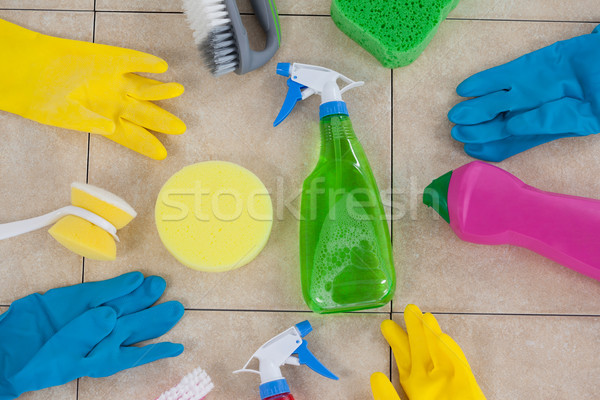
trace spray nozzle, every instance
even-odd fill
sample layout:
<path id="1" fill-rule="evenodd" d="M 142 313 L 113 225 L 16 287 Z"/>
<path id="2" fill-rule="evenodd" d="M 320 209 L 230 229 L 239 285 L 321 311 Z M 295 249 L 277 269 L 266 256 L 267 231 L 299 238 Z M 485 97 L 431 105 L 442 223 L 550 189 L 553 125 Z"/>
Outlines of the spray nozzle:
<path id="1" fill-rule="evenodd" d="M 281 333 L 268 341 L 255 352 L 242 369 L 233 372 L 235 373 L 244 372 L 258 373 L 261 377 L 261 392 L 273 393 L 271 386 L 278 388 L 287 387 L 287 383 L 282 383 L 283 377 L 281 373 L 280 368 L 285 365 L 306 365 L 314 371 L 330 379 L 338 380 L 338 377 L 326 368 L 309 350 L 307 346 L 309 344 L 302 338 L 312 332 L 312 327 L 309 321 L 304 321 Z M 259 370 L 247 369 L 248 365 L 256 358 L 259 362 Z"/>
<path id="2" fill-rule="evenodd" d="M 292 111 L 298 101 L 305 99 L 316 93 L 322 96 L 322 104 L 334 102 L 342 102 L 342 94 L 350 89 L 361 86 L 365 83 L 361 81 L 356 82 L 337 72 L 327 68 L 311 65 L 295 63 L 278 63 L 276 71 L 278 75 L 284 76 L 289 78 L 287 82 L 288 90 L 283 106 L 274 123 L 274 126 L 279 125 Z M 337 84 L 338 79 L 343 80 L 347 85 L 341 89 Z"/>

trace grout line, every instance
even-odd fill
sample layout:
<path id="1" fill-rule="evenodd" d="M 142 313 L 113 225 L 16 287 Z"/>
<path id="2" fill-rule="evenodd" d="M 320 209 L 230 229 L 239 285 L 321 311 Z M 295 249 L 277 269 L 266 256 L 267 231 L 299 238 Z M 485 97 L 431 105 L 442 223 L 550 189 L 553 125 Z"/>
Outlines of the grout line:
<path id="1" fill-rule="evenodd" d="M 435 312 L 430 312 L 435 315 L 476 316 L 500 316 L 535 317 L 560 317 L 583 318 L 600 318 L 600 314 L 554 314 L 532 313 L 462 313 L 458 312 L 454 313 L 446 312 Z M 185 308 L 185 311 L 214 312 L 243 312 L 282 313 L 299 313 L 321 315 L 331 315 L 329 314 L 317 314 L 309 310 L 289 310 L 275 309 L 271 310 L 261 309 L 237 309 L 197 308 Z M 389 315 L 388 311 L 359 311 L 355 312 L 340 313 L 336 315 L 350 315 L 354 314 L 365 315 Z M 8 308 L 11 304 L 0 304 L 0 307 Z M 394 312 L 393 315 L 398 315 L 402 312 Z"/>
<path id="2" fill-rule="evenodd" d="M 29 11 L 50 12 L 93 12 L 93 10 L 89 9 L 45 9 L 25 8 L 0 8 L 0 11 Z"/>
<path id="3" fill-rule="evenodd" d="M 110 13 L 133 14 L 159 14 L 176 15 L 180 15 L 184 14 L 183 11 L 162 11 L 142 10 L 96 10 L 97 13 Z"/>
<path id="4" fill-rule="evenodd" d="M 390 146 L 391 150 L 391 168 L 390 185 L 391 189 L 390 196 L 391 209 L 390 214 L 390 226 L 392 249 L 393 253 L 394 225 L 394 70 L 390 69 L 390 85 L 391 91 L 390 95 L 391 103 L 391 113 L 390 117 L 391 127 L 391 138 L 390 136 L 391 144 Z M 389 356 L 389 376 L 390 382 L 392 381 L 393 361 L 393 354 L 390 346 L 388 350 Z M 390 300 L 390 306 L 389 319 L 393 320 L 394 299 Z M 393 267 L 395 271 L 395 259 L 393 257 Z"/>
<path id="5" fill-rule="evenodd" d="M 86 183 L 89 183 L 89 171 L 90 151 L 91 133 L 88 133 L 87 144 L 86 172 Z M 94 0 L 93 8 L 92 42 L 95 43 L 96 35 L 96 0 Z M 85 263 L 86 259 L 84 256 L 82 259 L 82 269 L 81 280 L 83 284 L 85 281 Z M 76 383 L 76 400 L 79 400 L 80 382 L 80 378 L 77 378 Z"/>
<path id="6" fill-rule="evenodd" d="M 300 313 L 304 314 L 325 315 L 332 315 L 330 314 L 317 314 L 310 310 L 290 310 L 274 309 L 270 310 L 266 309 L 234 309 L 202 308 L 185 308 L 185 311 L 215 312 L 249 312 L 272 313 Z M 356 311 L 354 312 L 340 313 L 336 315 L 351 315 L 355 314 L 364 315 L 387 315 L 390 313 L 387 311 L 374 311 L 370 312 L 364 311 Z"/>
<path id="7" fill-rule="evenodd" d="M 458 17 L 447 17 L 446 20 L 459 21 L 478 21 L 501 22 L 517 22 L 540 23 L 587 23 L 596 24 L 600 23 L 600 21 L 596 21 L 572 20 L 549 20 L 541 19 L 537 20 L 533 19 L 521 19 L 499 18 L 480 18 Z"/>
<path id="8" fill-rule="evenodd" d="M 529 317 L 560 317 L 583 318 L 600 318 L 600 314 L 550 314 L 536 313 L 463 313 L 457 312 L 453 313 L 447 312 L 434 312 L 431 314 L 438 315 L 473 316 L 506 316 Z M 321 315 L 331 315 L 329 314 L 317 314 L 309 310 L 294 310 L 274 309 L 270 310 L 266 309 L 234 309 L 202 308 L 185 308 L 185 311 L 214 312 L 251 312 L 274 313 L 297 313 Z M 341 313 L 337 315 L 350 315 L 354 314 L 365 315 L 390 315 L 388 311 L 358 311 L 354 312 Z M 10 304 L 0 304 L 0 307 L 10 307 Z M 393 315 L 398 315 L 402 312 L 394 312 Z"/>
<path id="9" fill-rule="evenodd" d="M 183 11 L 164 11 L 142 10 L 96 10 L 94 5 L 94 9 L 65 9 L 37 8 L 0 8 L 0 11 L 27 11 L 50 12 L 83 12 L 106 13 L 139 14 L 170 14 L 174 15 L 183 14 Z M 518 22 L 541 23 L 574 23 L 579 24 L 583 23 L 596 24 L 600 23 L 600 20 L 577 20 L 527 19 L 492 18 L 458 17 L 447 17 L 446 20 L 457 21 L 479 21 L 502 22 Z M 330 14 L 311 14 L 289 13 L 280 13 L 279 16 L 290 17 L 330 17 Z M 241 12 L 240 15 L 254 15 L 254 13 L 245 12 Z"/>
<path id="10" fill-rule="evenodd" d="M 90 157 L 90 151 L 91 133 L 88 133 L 87 146 L 86 169 L 86 183 L 89 183 Z M 95 43 L 96 37 L 96 15 L 97 17 L 96 8 L 96 0 L 94 0 L 93 23 L 92 30 L 93 28 L 92 35 L 92 43 Z M 86 259 L 84 256 L 82 259 L 82 273 L 81 280 L 83 284 L 85 281 L 85 263 Z"/>
<path id="11" fill-rule="evenodd" d="M 575 314 L 553 313 L 491 313 L 479 312 L 481 313 L 473 312 L 445 312 L 427 311 L 435 315 L 475 316 L 511 316 L 534 317 L 571 317 L 594 318 L 600 318 L 600 314 Z M 395 314 L 400 314 L 400 312 L 395 312 Z"/>
<path id="12" fill-rule="evenodd" d="M 308 14 L 290 13 L 280 13 L 279 16 L 290 17 L 331 17 L 331 14 Z M 243 13 L 243 15 L 255 15 L 252 13 Z"/>

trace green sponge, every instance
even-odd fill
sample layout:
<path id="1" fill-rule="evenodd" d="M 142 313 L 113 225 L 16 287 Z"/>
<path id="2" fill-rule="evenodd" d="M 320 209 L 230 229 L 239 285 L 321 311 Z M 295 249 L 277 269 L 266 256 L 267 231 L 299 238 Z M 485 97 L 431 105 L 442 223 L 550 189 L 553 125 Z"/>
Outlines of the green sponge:
<path id="1" fill-rule="evenodd" d="M 333 19 L 338 28 L 378 59 L 385 68 L 395 68 L 405 66 L 413 62 L 424 50 L 435 34 L 439 25 L 456 6 L 460 0 L 332 0 L 331 13 Z"/>

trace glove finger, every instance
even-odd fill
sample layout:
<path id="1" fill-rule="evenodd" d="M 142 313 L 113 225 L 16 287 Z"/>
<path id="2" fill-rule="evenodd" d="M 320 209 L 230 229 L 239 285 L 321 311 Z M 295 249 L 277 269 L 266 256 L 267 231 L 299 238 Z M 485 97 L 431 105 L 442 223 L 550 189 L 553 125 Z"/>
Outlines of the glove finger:
<path id="1" fill-rule="evenodd" d="M 109 307 L 97 307 L 87 311 L 75 319 L 54 335 L 49 343 L 51 342 L 57 345 L 61 352 L 68 348 L 68 352 L 79 357 L 84 357 L 101 341 L 112 332 L 117 322 L 116 312 Z"/>
<path id="2" fill-rule="evenodd" d="M 154 131 L 169 134 L 183 134 L 186 130 L 186 126 L 180 119 L 153 103 L 146 101 L 133 101 L 123 113 L 121 117 L 133 123 Z"/>
<path id="3" fill-rule="evenodd" d="M 168 65 L 166 61 L 160 58 L 150 54 L 138 51 L 127 49 L 122 49 L 126 51 L 122 58 L 123 70 L 130 73 L 136 72 L 143 73 L 165 73 L 168 69 Z"/>
<path id="4" fill-rule="evenodd" d="M 162 277 L 156 276 L 151 276 L 146 278 L 138 288 L 132 292 L 120 298 L 105 303 L 104 306 L 110 307 L 116 312 L 118 317 L 125 315 L 134 313 L 145 309 L 153 305 L 162 295 L 166 288 L 166 282 Z"/>
<path id="5" fill-rule="evenodd" d="M 377 372 L 372 374 L 370 378 L 370 382 L 374 400 L 400 400 L 400 398 L 394 387 L 386 375 L 380 372 Z"/>
<path id="6" fill-rule="evenodd" d="M 184 86 L 175 82 L 166 83 L 134 74 L 128 74 L 127 78 L 128 78 L 131 84 L 131 88 L 127 90 L 127 94 L 134 98 L 141 100 L 153 101 L 169 99 L 177 97 L 184 93 Z"/>
<path id="7" fill-rule="evenodd" d="M 161 160 L 167 157 L 167 151 L 159 140 L 147 130 L 140 126 L 121 118 L 114 135 L 107 136 L 107 138 L 132 150 L 156 160 Z"/>
<path id="8" fill-rule="evenodd" d="M 576 134 L 565 134 L 563 135 L 541 135 L 519 136 L 512 136 L 502 140 L 479 144 L 475 143 L 467 143 L 464 147 L 465 152 L 472 157 L 486 161 L 495 162 L 499 162 L 512 156 L 537 146 L 557 139 L 576 136 Z"/>
<path id="9" fill-rule="evenodd" d="M 451 131 L 451 135 L 454 139 L 463 143 L 485 143 L 498 141 L 509 137 L 510 135 L 506 130 L 506 121 L 504 115 L 499 115 L 493 120 L 476 125 L 455 125 Z"/>
<path id="10" fill-rule="evenodd" d="M 77 309 L 77 315 L 90 308 L 96 307 L 132 292 L 140 286 L 144 280 L 143 274 L 139 272 L 130 272 L 114 278 L 102 281 L 84 283 L 68 287 L 52 289 L 47 292 L 44 297 L 48 305 L 54 309 L 57 307 L 64 308 L 67 313 Z"/>
<path id="11" fill-rule="evenodd" d="M 448 116 L 449 120 L 455 124 L 470 125 L 480 124 L 492 120 L 502 113 L 509 111 L 516 106 L 516 99 L 512 91 L 499 91 L 483 96 L 467 100 L 457 104 L 449 111 Z"/>
<path id="12" fill-rule="evenodd" d="M 386 340 L 391 347 L 401 376 L 405 376 L 409 373 L 411 364 L 410 347 L 407 333 L 396 323 L 390 320 L 384 320 L 381 325 L 381 331 Z"/>
<path id="13" fill-rule="evenodd" d="M 571 98 L 563 98 L 553 102 L 547 103 L 536 109 L 517 114 L 507 120 L 506 128 L 509 133 L 517 135 L 546 134 L 552 135 L 574 133 L 581 135 L 595 134 L 600 132 L 600 119 L 595 115 L 590 103 Z"/>
<path id="14" fill-rule="evenodd" d="M 511 89 L 514 78 L 514 72 L 512 72 L 513 67 L 511 66 L 512 62 L 491 68 L 477 73 L 466 79 L 458 85 L 456 91 L 459 96 L 466 97 L 470 97 L 483 96 L 492 93 Z"/>
<path id="15" fill-rule="evenodd" d="M 451 365 L 447 357 L 445 357 L 445 351 L 441 348 L 443 345 L 440 340 L 442 333 L 440 326 L 434 316 L 430 313 L 426 313 L 423 318 L 423 322 L 424 332 L 428 347 L 430 350 L 431 357 L 434 368 L 439 368 L 446 369 L 452 366 Z"/>
<path id="16" fill-rule="evenodd" d="M 66 108 L 63 112 L 64 115 L 69 116 L 69 122 L 57 123 L 56 125 L 64 128 L 69 129 L 103 135 L 110 135 L 114 133 L 115 129 L 115 125 L 113 121 L 87 108 L 78 102 L 73 100 L 68 102 Z"/>
<path id="17" fill-rule="evenodd" d="M 423 321 L 423 315 L 420 309 L 415 305 L 410 304 L 405 308 L 404 317 L 407 329 L 411 358 L 411 371 L 424 370 L 426 371 L 431 369 L 432 361 L 424 332 Z"/>
<path id="18" fill-rule="evenodd" d="M 439 335 L 439 339 L 442 344 L 441 348 L 443 348 L 447 355 L 455 361 L 459 361 L 461 366 L 470 370 L 470 366 L 466 357 L 464 353 L 460 347 L 450 336 L 446 334 Z"/>
<path id="19" fill-rule="evenodd" d="M 165 342 L 159 342 L 161 343 L 151 344 L 141 347 L 123 347 L 120 349 L 118 357 L 116 361 L 119 369 L 113 373 L 127 369 L 143 365 L 165 358 L 176 357 L 182 353 L 184 349 L 183 345 L 177 343 Z"/>
<path id="20" fill-rule="evenodd" d="M 126 315 L 120 318 L 113 332 L 115 336 L 113 340 L 124 346 L 128 346 L 140 342 L 160 337 L 174 327 L 179 321 L 184 313 L 184 308 L 182 304 L 176 301 L 170 301 L 138 312 L 133 314 Z"/>
<path id="21" fill-rule="evenodd" d="M 99 307 L 88 310 L 79 316 L 66 325 L 53 336 L 50 339 L 37 353 L 35 357 L 50 360 L 57 360 L 74 359 L 84 357 L 100 342 L 111 333 L 117 322 L 116 314 L 110 307 Z"/>

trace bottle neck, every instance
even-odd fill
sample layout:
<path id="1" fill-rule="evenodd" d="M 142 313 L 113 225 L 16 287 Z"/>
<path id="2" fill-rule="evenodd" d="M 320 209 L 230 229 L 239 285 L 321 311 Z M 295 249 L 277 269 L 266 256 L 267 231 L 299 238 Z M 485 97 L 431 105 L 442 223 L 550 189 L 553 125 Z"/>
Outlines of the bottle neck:
<path id="1" fill-rule="evenodd" d="M 321 146 L 324 148 L 332 145 L 334 140 L 339 140 L 356 139 L 356 135 L 354 133 L 354 129 L 352 126 L 352 122 L 348 116 L 344 114 L 334 114 L 336 115 L 331 115 L 321 118 L 320 126 L 321 128 Z"/>

